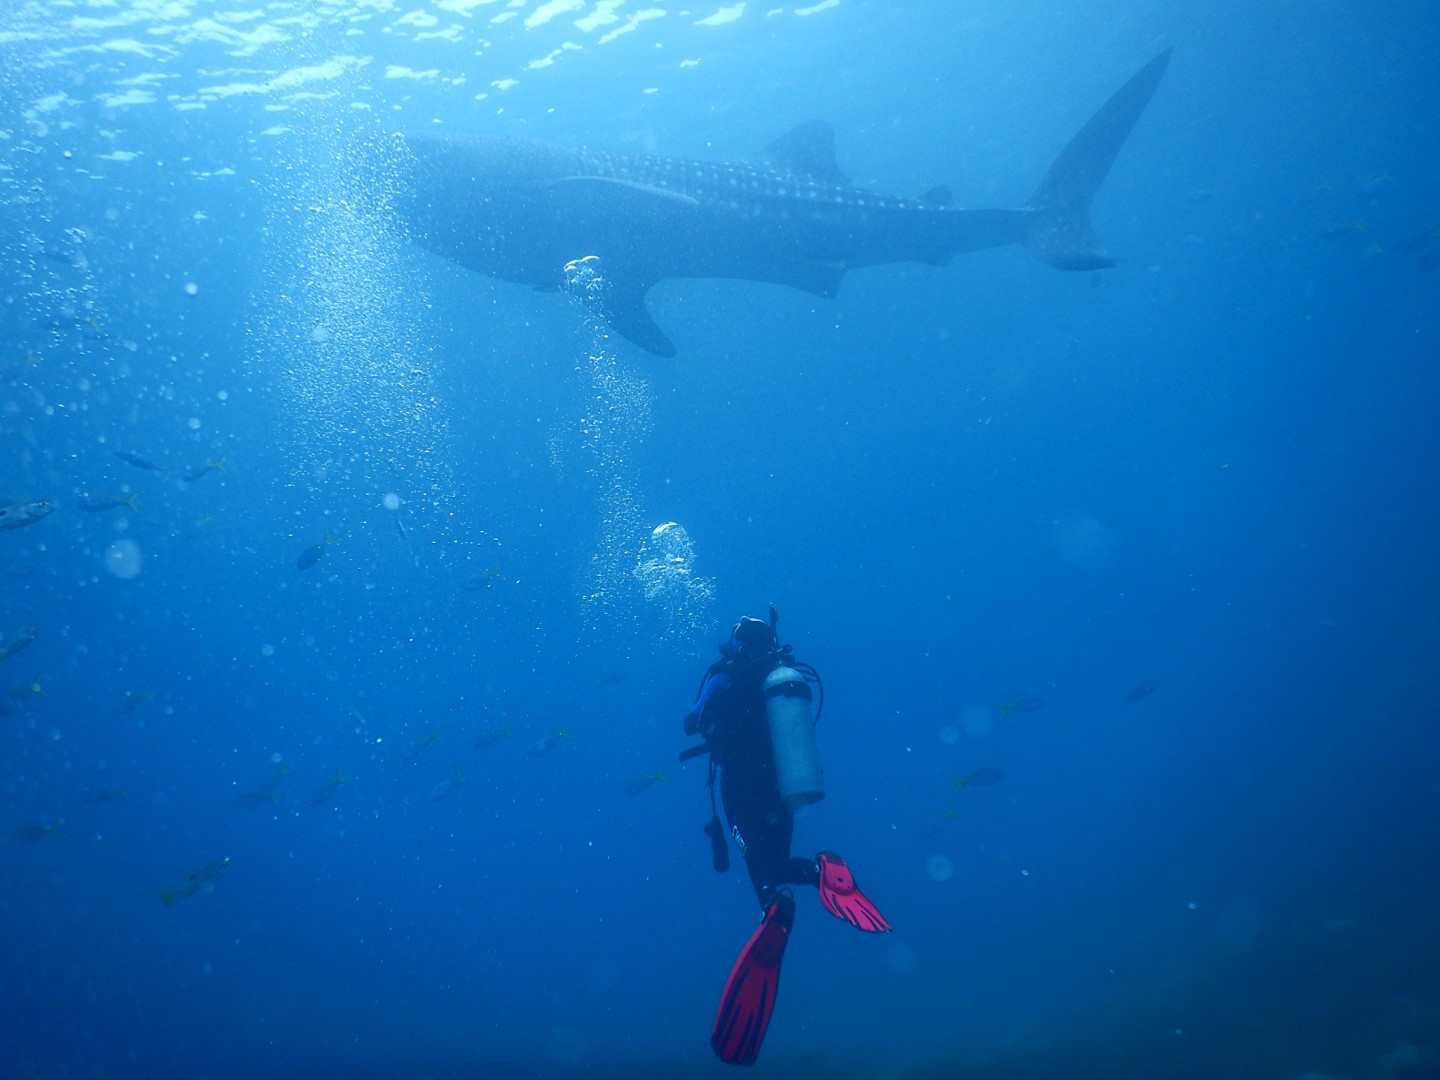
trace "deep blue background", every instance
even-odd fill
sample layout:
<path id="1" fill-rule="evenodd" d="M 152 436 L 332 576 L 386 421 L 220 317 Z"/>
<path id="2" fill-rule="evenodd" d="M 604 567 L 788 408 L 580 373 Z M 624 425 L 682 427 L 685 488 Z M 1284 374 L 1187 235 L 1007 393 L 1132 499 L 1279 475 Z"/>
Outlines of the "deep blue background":
<path id="1" fill-rule="evenodd" d="M 830 796 L 797 823 L 796 850 L 840 849 L 897 933 L 864 938 L 803 896 L 759 1076 L 1429 1076 L 1440 1070 L 1437 613 L 1437 235 L 1416 253 L 1395 246 L 1440 222 L 1436 15 L 1430 3 L 985 5 L 843 1 L 837 8 L 698 27 L 677 9 L 602 47 L 560 19 L 531 29 L 464 16 L 465 43 L 410 40 L 395 10 L 358 23 L 329 9 L 258 54 L 172 30 L 235 9 L 200 3 L 98 30 L 71 8 L 17 3 L 1 21 L 0 496 L 56 501 L 51 518 L 0 537 L 0 636 L 33 625 L 37 642 L 0 666 L 0 692 L 41 681 L 0 729 L 0 1077 L 718 1075 L 705 1038 L 725 973 L 758 916 L 742 874 L 710 871 L 702 768 L 673 766 L 694 684 L 731 621 L 777 603 L 783 636 L 827 678 L 821 738 Z M 1016 249 L 851 274 L 835 302 L 752 282 L 664 282 L 649 304 L 682 353 L 664 362 L 616 345 L 614 360 L 649 383 L 648 428 L 593 395 L 586 318 L 574 302 L 475 277 L 416 252 L 385 226 L 383 183 L 361 164 L 392 129 L 476 130 L 699 158 L 741 157 L 814 115 L 834 122 L 841 166 L 860 186 L 909 195 L 946 181 L 964 205 L 1018 205 L 1062 143 L 1135 68 L 1172 45 L 1173 66 L 1095 205 L 1097 231 L 1127 262 L 1100 278 L 1055 273 Z M 607 493 L 618 478 L 642 533 L 673 519 L 687 528 L 716 599 L 686 636 L 621 575 L 609 600 L 588 604 Z M 280 112 L 281 89 L 174 108 L 204 87 L 266 78 L 346 53 L 375 59 Z M 212 891 L 163 907 L 156 890 L 223 856 L 231 869 Z M 119 79 L 167 74 L 148 105 L 106 105 Z M 114 578 L 103 555 L 122 534 L 146 554 L 139 577 Z M 137 494 L 138 512 L 81 513 L 81 493 Z M 236 807 L 280 762 L 289 770 L 272 805 Z M 467 76 L 463 85 L 382 77 L 387 63 Z M 1001 767 L 1005 782 L 955 794 L 953 776 Z M 307 574 L 294 561 L 328 529 L 340 542 Z M 1028 693 L 1048 699 L 1042 712 L 1001 716 L 993 707 Z M 183 485 L 178 469 L 223 456 L 228 470 Z M 627 800 L 624 781 L 663 768 L 670 780 Z M 590 452 L 597 415 L 624 463 Z M 320 808 L 309 797 L 339 767 L 348 781 Z M 523 69 L 567 39 L 585 42 L 545 69 Z M 117 448 L 167 464 L 158 476 L 119 462 Z M 526 748 L 562 727 L 572 737 L 539 759 Z M 380 499 L 403 497 L 409 549 Z M 427 798 L 452 768 L 466 779 L 448 799 Z M 128 796 L 89 806 L 86 791 L 122 784 Z M 122 39 L 152 52 L 67 50 Z M 406 764 L 410 744 L 437 727 L 442 739 Z M 489 728 L 513 728 L 514 740 L 469 748 Z M 1122 708 L 1127 690 L 1149 678 L 1160 691 Z M 933 854 L 954 862 L 948 881 L 926 875 Z"/>

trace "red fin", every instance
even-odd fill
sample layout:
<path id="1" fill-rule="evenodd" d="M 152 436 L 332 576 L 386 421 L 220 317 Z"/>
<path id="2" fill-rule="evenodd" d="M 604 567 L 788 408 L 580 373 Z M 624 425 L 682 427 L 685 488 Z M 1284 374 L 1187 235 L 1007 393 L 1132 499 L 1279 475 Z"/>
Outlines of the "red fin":
<path id="1" fill-rule="evenodd" d="M 780 969 L 793 920 L 794 901 L 783 894 L 767 911 L 762 922 L 739 955 L 729 975 L 712 1030 L 711 1044 L 718 1058 L 730 1064 L 747 1065 L 755 1063 L 766 1032 L 778 989 Z"/>
<path id="2" fill-rule="evenodd" d="M 822 852 L 816 857 L 820 867 L 819 890 L 821 902 L 831 914 L 866 932 L 877 933 L 888 932 L 893 928 L 875 906 L 858 888 L 844 860 L 834 853 Z"/>

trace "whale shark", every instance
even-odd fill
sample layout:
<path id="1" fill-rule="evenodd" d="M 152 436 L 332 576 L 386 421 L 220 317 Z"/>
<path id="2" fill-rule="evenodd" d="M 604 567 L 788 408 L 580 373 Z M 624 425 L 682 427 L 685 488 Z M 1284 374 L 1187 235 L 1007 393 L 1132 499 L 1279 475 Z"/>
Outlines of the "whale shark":
<path id="1" fill-rule="evenodd" d="M 516 137 L 398 134 L 404 173 L 394 205 L 410 239 L 435 254 L 481 274 L 551 292 L 563 287 L 567 262 L 598 255 L 605 286 L 603 312 L 613 330 L 649 353 L 670 358 L 677 350 L 647 311 L 645 294 L 658 281 L 675 278 L 731 278 L 775 283 L 833 299 L 848 270 L 905 261 L 942 266 L 958 254 L 1018 243 L 1060 271 L 1093 271 L 1117 265 L 1095 237 L 1088 214 L 1091 202 L 1166 72 L 1169 49 L 1146 64 L 1111 96 L 1059 152 L 1029 199 L 1015 209 L 963 209 L 946 186 L 909 198 L 880 194 L 852 185 L 836 164 L 834 129 L 824 121 L 806 122 L 778 139 L 752 160 L 698 161 L 570 147 Z"/>

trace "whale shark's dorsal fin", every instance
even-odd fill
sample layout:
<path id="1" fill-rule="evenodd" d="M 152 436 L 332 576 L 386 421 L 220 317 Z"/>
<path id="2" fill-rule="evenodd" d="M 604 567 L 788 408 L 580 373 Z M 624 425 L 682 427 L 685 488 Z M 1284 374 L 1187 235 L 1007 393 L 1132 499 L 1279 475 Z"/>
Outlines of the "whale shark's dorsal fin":
<path id="1" fill-rule="evenodd" d="M 940 209 L 952 210 L 956 208 L 955 200 L 952 192 L 948 185 L 940 185 L 929 190 L 920 196 L 918 201 L 928 206 Z"/>
<path id="2" fill-rule="evenodd" d="M 813 120 L 799 125 L 767 146 L 758 156 L 775 169 L 832 186 L 849 186 L 849 180 L 838 168 L 835 161 L 835 139 L 833 129 L 827 121 Z"/>

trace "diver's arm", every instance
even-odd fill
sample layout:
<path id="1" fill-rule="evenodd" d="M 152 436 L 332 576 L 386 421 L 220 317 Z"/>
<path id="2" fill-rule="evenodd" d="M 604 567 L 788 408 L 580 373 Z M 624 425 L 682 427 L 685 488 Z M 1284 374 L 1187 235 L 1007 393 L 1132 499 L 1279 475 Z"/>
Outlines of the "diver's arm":
<path id="1" fill-rule="evenodd" d="M 731 683 L 729 675 L 722 671 L 711 673 L 704 683 L 694 705 L 683 721 L 686 735 L 693 735 L 702 731 L 702 715 L 708 703 Z"/>

